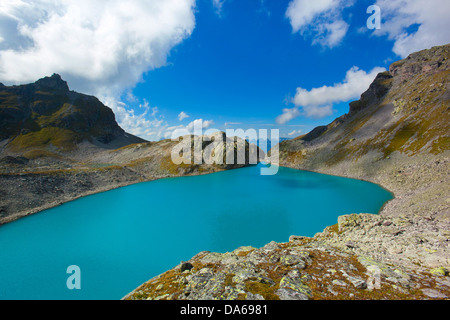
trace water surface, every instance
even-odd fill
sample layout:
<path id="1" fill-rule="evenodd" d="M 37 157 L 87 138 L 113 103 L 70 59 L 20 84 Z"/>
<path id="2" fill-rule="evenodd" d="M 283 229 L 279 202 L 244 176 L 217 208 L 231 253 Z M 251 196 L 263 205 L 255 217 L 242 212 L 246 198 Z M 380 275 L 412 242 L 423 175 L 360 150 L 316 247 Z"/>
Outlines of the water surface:
<path id="1" fill-rule="evenodd" d="M 19 220 L 0 227 L 0 299 L 119 299 L 147 280 L 173 267 L 201 251 L 227 252 L 244 245 L 260 247 L 271 241 L 286 242 L 290 235 L 312 236 L 329 225 L 335 224 L 339 215 L 354 213 L 377 213 L 385 202 L 392 199 L 392 194 L 377 185 L 362 181 L 285 168 L 280 168 L 278 175 L 261 177 L 260 165 L 201 176 L 172 178 L 137 184 L 85 197 Z M 81 271 L 81 290 L 69 290 L 65 284 L 69 275 L 66 271 L 69 265 L 78 265 Z"/>

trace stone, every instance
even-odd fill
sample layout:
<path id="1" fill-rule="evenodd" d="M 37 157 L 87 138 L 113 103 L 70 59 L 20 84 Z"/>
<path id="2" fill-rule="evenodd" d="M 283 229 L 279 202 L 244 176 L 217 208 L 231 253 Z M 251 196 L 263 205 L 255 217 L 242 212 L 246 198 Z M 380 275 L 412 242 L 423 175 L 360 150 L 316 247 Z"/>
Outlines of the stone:
<path id="1" fill-rule="evenodd" d="M 338 226 L 339 232 L 341 232 L 345 229 L 348 228 L 352 228 L 358 226 L 360 221 L 360 218 L 358 214 L 350 214 L 348 215 L 343 215 L 338 217 Z"/>
<path id="2" fill-rule="evenodd" d="M 354 242 L 350 241 L 347 241 L 345 244 L 347 247 L 353 249 L 353 248 L 357 248 L 357 246 Z"/>
<path id="3" fill-rule="evenodd" d="M 309 298 L 306 294 L 287 288 L 280 288 L 282 289 L 278 289 L 275 293 L 279 296 L 281 300 L 309 300 Z"/>
<path id="4" fill-rule="evenodd" d="M 248 292 L 246 296 L 246 300 L 265 300 L 264 297 L 259 294 L 255 294 Z"/>
<path id="5" fill-rule="evenodd" d="M 329 272 L 333 274 L 337 272 L 337 270 L 333 269 L 327 269 L 327 272 Z"/>
<path id="6" fill-rule="evenodd" d="M 289 242 L 290 242 L 300 241 L 306 239 L 308 238 L 304 236 L 300 236 L 292 235 L 289 237 Z"/>
<path id="7" fill-rule="evenodd" d="M 364 280 L 356 277 L 348 276 L 347 279 L 352 283 L 355 288 L 360 289 L 366 289 L 367 287 L 367 282 Z"/>
<path id="8" fill-rule="evenodd" d="M 347 286 L 347 285 L 344 281 L 337 279 L 335 279 L 331 282 L 335 285 L 343 286 Z"/>
<path id="9" fill-rule="evenodd" d="M 210 252 L 207 254 L 202 258 L 200 260 L 201 263 L 204 264 L 214 263 L 221 262 L 223 255 L 220 253 L 212 252 Z"/>
<path id="10" fill-rule="evenodd" d="M 449 271 L 446 268 L 442 267 L 437 267 L 439 268 L 435 268 L 429 271 L 432 273 L 432 274 L 442 276 L 447 276 L 449 275 Z"/>
<path id="11" fill-rule="evenodd" d="M 222 255 L 222 258 L 221 263 L 225 265 L 233 264 L 238 262 L 239 261 L 239 257 L 236 254 L 232 253 L 226 253 Z"/>
<path id="12" fill-rule="evenodd" d="M 262 249 L 265 251 L 272 251 L 280 248 L 279 244 L 274 241 L 271 241 L 271 242 L 265 245 Z"/>
<path id="13" fill-rule="evenodd" d="M 238 283 L 243 282 L 247 280 L 252 278 L 256 278 L 258 275 L 253 271 L 245 270 L 245 269 L 235 273 L 235 275 L 232 279 L 233 282 Z"/>
<path id="14" fill-rule="evenodd" d="M 238 247 L 240 248 L 234 250 L 233 253 L 236 255 L 240 255 L 248 253 L 254 250 L 255 250 L 255 248 L 251 246 L 241 246 L 243 247 Z"/>
<path id="15" fill-rule="evenodd" d="M 297 278 L 292 278 L 288 276 L 284 276 L 280 281 L 280 288 L 288 288 L 304 295 L 308 297 L 312 297 L 312 292 L 310 288 L 299 279 Z"/>
<path id="16" fill-rule="evenodd" d="M 332 285 L 328 285 L 327 288 L 328 291 L 335 296 L 339 295 L 337 294 L 339 293 L 333 290 L 333 286 Z"/>
<path id="17" fill-rule="evenodd" d="M 303 263 L 304 266 L 304 261 L 299 256 L 293 255 L 288 254 L 288 255 L 281 256 L 280 261 L 281 263 L 285 265 L 290 266 L 302 263 Z"/>
<path id="18" fill-rule="evenodd" d="M 301 274 L 299 270 L 294 270 L 296 269 L 289 271 L 287 275 L 292 278 L 300 278 L 301 276 Z"/>
<path id="19" fill-rule="evenodd" d="M 189 271 L 193 268 L 193 265 L 191 263 L 187 262 L 182 262 L 180 269 L 182 271 L 180 272 Z"/>
<path id="20" fill-rule="evenodd" d="M 447 298 L 447 296 L 438 291 L 434 289 L 424 288 L 426 289 L 422 289 L 423 294 L 424 294 L 430 298 Z"/>
<path id="21" fill-rule="evenodd" d="M 392 247 L 388 249 L 388 252 L 391 254 L 401 254 L 403 251 L 404 250 L 400 247 Z"/>

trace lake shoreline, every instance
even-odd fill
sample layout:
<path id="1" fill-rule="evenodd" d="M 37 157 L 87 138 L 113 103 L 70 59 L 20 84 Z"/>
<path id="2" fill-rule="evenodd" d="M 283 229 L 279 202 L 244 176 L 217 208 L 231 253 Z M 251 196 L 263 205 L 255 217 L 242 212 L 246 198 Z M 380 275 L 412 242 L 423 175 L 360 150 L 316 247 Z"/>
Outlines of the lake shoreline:
<path id="1" fill-rule="evenodd" d="M 101 193 L 106 192 L 120 188 L 141 183 L 155 181 L 161 179 L 188 176 L 193 176 L 209 174 L 211 173 L 194 173 L 186 175 L 178 176 L 173 176 L 155 177 L 144 180 L 121 183 L 117 183 L 111 184 L 107 186 L 96 186 L 91 190 L 86 192 L 80 193 L 75 193 L 71 195 L 66 195 L 63 200 L 61 199 L 55 200 L 35 208 L 31 210 L 26 210 L 16 213 L 5 218 L 0 218 L 0 226 L 16 221 L 19 219 L 38 213 L 42 212 L 49 209 L 57 207 L 84 197 Z M 37 177 L 38 180 L 42 177 Z"/>
<path id="2" fill-rule="evenodd" d="M 450 161 L 447 151 L 440 155 L 417 155 L 411 158 L 402 154 L 392 154 L 390 158 L 374 164 L 370 158 L 368 164 L 356 168 L 350 160 L 336 168 L 299 165 L 294 163 L 281 163 L 283 167 L 360 180 L 374 183 L 391 192 L 395 197 L 384 204 L 378 215 L 359 213 L 340 216 L 336 224 L 327 227 L 313 237 L 305 237 L 301 235 L 291 235 L 288 242 L 270 243 L 261 248 L 238 248 L 234 251 L 223 254 L 202 252 L 185 262 L 193 266 L 192 270 L 183 272 L 181 264 L 168 271 L 149 280 L 122 298 L 127 300 L 216 299 L 210 288 L 199 286 L 196 282 L 197 277 L 210 274 L 211 287 L 222 286 L 222 299 L 280 299 L 296 300 L 319 299 L 387 299 L 401 300 L 410 299 L 450 299 L 450 283 L 448 279 L 450 267 L 450 249 L 447 244 L 450 237 L 450 223 L 448 205 L 443 199 L 442 192 L 448 191 Z M 270 277 L 262 282 L 272 285 L 258 285 L 254 278 L 246 279 L 234 277 L 231 288 L 226 286 L 226 281 L 219 282 L 222 274 L 251 274 L 256 271 L 260 278 Z M 285 262 L 292 253 L 300 251 L 308 254 L 300 263 L 302 268 L 292 268 Z M 367 287 L 373 270 L 380 270 L 382 291 Z M 316 260 L 327 255 L 328 262 L 320 268 L 322 274 L 315 272 Z M 154 289 L 169 286 L 179 287 L 178 291 L 173 288 L 170 292 Z M 276 253 L 279 258 L 269 261 L 263 257 L 272 253 Z M 341 264 L 352 265 L 351 269 L 342 269 Z M 299 275 L 306 279 L 314 279 L 301 282 Z M 286 271 L 274 274 L 277 269 Z M 247 266 L 236 269 L 237 265 Z"/>
<path id="3" fill-rule="evenodd" d="M 113 190 L 124 187 L 141 183 L 155 181 L 160 179 L 173 178 L 213 174 L 219 172 L 230 170 L 240 169 L 242 168 L 235 168 L 231 169 L 225 169 L 202 173 L 198 172 L 179 175 L 166 175 L 158 177 L 153 177 L 136 181 L 117 183 L 112 183 L 107 175 L 97 186 L 96 184 L 90 191 L 81 192 L 78 190 L 69 195 L 65 194 L 63 199 L 52 200 L 45 204 L 34 208 L 18 212 L 6 217 L 0 217 L 0 227 L 5 224 L 10 223 L 22 218 L 53 208 L 60 206 L 66 203 L 71 202 L 84 197 Z M 346 178 L 363 181 L 375 184 L 384 189 L 392 194 L 393 199 L 387 201 L 378 212 L 379 215 L 387 203 L 395 199 L 394 193 L 380 184 L 363 178 L 356 178 L 335 174 L 330 174 L 322 172 L 310 170 L 300 169 L 293 167 L 284 165 L 280 166 L 283 167 L 320 174 L 324 174 L 342 178 Z M 40 173 L 28 172 L 25 174 L 15 174 L 18 178 L 33 177 L 38 181 L 47 176 L 53 176 L 56 174 L 51 171 L 47 173 Z M 69 180 L 73 172 L 69 171 L 61 172 Z M 5 174 L 0 174 L 0 181 L 5 178 Z M 31 196 L 25 196 L 26 200 Z M 106 186 L 102 184 L 109 184 Z M 135 177 L 129 177 L 132 179 Z"/>
<path id="4" fill-rule="evenodd" d="M 402 215 L 394 211 L 397 206 L 408 200 L 403 193 L 397 193 L 395 197 L 383 205 L 378 215 L 357 214 L 359 218 L 354 218 L 352 214 L 339 217 L 337 224 L 329 226 L 311 238 L 300 235 L 291 236 L 290 239 L 302 239 L 301 243 L 308 243 L 308 248 L 323 249 L 322 243 L 330 250 L 337 250 L 334 254 L 350 254 L 361 259 L 367 257 L 380 264 L 401 270 L 408 273 L 428 273 L 434 270 L 446 270 L 449 266 L 447 262 L 448 250 L 441 246 L 447 240 L 445 233 L 441 235 L 437 230 L 448 231 L 448 222 L 444 219 L 439 219 L 430 215 Z M 82 197 L 144 182 L 148 182 L 168 178 L 166 177 L 133 182 L 122 185 L 115 185 L 114 189 L 109 186 L 101 190 L 87 194 L 81 195 L 75 198 L 48 206 L 55 207 Z M 383 176 L 379 175 L 375 182 L 366 176 L 358 176 L 357 179 L 376 184 L 392 193 L 383 183 L 390 174 L 385 174 L 383 181 Z M 308 170 L 282 165 L 284 167 L 322 174 L 330 175 L 329 170 Z M 277 243 L 278 246 L 289 248 L 300 243 L 296 240 L 291 240 L 287 243 Z M 423 245 L 418 245 L 416 241 L 417 233 L 426 240 Z M 135 296 L 141 286 L 123 297 L 129 299 Z M 146 282 L 143 286 L 151 282 L 161 282 L 161 274 Z M 448 160 L 439 158 L 440 164 L 439 169 L 448 165 Z M 334 176 L 354 179 L 348 173 L 344 175 L 330 174 Z M 195 173 L 184 176 L 204 175 L 210 173 Z M 198 254 L 189 261 L 195 262 L 198 258 Z M 180 265 L 167 272 L 174 272 Z M 272 264 L 274 268 L 280 263 L 277 262 Z M 437 159 L 432 159 L 431 163 L 435 163 Z M 372 233 L 374 229 L 379 229 L 376 233 Z M 221 263 L 222 258 L 216 262 Z M 437 175 L 438 180 L 441 175 Z"/>

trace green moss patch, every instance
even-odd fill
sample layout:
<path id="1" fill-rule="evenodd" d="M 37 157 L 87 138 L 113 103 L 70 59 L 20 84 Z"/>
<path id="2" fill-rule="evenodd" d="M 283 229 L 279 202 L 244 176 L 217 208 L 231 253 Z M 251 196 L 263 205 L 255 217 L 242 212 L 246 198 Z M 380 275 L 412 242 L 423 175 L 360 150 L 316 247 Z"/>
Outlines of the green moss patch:
<path id="1" fill-rule="evenodd" d="M 38 131 L 32 132 L 25 134 L 21 134 L 14 139 L 11 143 L 11 146 L 16 150 L 21 150 L 28 149 L 34 147 L 43 147 L 51 145 L 63 151 L 68 151 L 72 150 L 76 148 L 76 144 L 82 141 L 83 137 L 79 134 L 77 134 L 72 131 L 64 129 L 53 127 L 46 127 Z"/>

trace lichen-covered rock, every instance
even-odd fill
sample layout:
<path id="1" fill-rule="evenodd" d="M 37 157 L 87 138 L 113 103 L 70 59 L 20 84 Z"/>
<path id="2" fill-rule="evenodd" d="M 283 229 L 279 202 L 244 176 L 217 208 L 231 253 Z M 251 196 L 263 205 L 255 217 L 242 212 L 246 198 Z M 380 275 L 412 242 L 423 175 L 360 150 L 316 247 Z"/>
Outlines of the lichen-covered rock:
<path id="1" fill-rule="evenodd" d="M 292 290 L 303 295 L 308 298 L 312 297 L 312 292 L 310 288 L 305 284 L 303 282 L 300 278 L 295 278 L 288 276 L 286 276 L 281 279 L 279 284 L 280 288 L 287 288 Z"/>
<path id="2" fill-rule="evenodd" d="M 341 232 L 336 229 L 315 237 L 281 243 L 272 242 L 260 248 L 242 247 L 228 253 L 201 252 L 187 262 L 194 267 L 189 270 L 181 271 L 182 264 L 144 284 L 126 297 L 126 299 L 180 299 L 197 300 L 201 299 L 234 300 L 279 300 L 338 299 L 441 299 L 450 295 L 450 282 L 445 272 L 434 271 L 439 275 L 434 275 L 428 271 L 402 264 L 396 265 L 374 258 L 372 247 L 363 244 L 351 249 L 344 245 L 344 240 L 351 236 L 361 228 L 373 226 L 373 222 L 368 216 L 357 219 L 353 215 L 350 220 L 346 217 L 340 221 L 351 221 Z M 383 235 L 383 228 L 391 228 L 393 224 L 385 226 L 381 223 L 378 227 Z"/>

